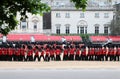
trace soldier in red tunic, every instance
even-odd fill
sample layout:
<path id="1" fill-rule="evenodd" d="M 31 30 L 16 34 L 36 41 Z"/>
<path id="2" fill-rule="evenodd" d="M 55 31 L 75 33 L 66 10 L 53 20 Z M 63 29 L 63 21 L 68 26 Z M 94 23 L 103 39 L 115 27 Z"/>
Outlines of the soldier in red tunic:
<path id="1" fill-rule="evenodd" d="M 28 50 L 27 57 L 27 61 L 33 61 L 33 50 L 31 46 L 28 46 Z"/>
<path id="2" fill-rule="evenodd" d="M 69 55 L 69 60 L 74 60 L 75 50 L 76 49 L 72 46 L 70 46 Z"/>
<path id="3" fill-rule="evenodd" d="M 63 55 L 63 61 L 69 60 L 68 59 L 68 47 L 66 46 L 64 46 Z"/>
<path id="4" fill-rule="evenodd" d="M 80 60 L 80 50 L 79 46 L 76 46 L 76 49 L 75 60 Z"/>
<path id="5" fill-rule="evenodd" d="M 41 49 L 40 59 L 40 61 L 42 57 L 43 59 L 44 61 L 45 59 L 44 55 L 45 53 L 45 52 L 42 46 Z"/>
<path id="6" fill-rule="evenodd" d="M 0 61 L 2 61 L 2 46 L 0 46 Z"/>
<path id="7" fill-rule="evenodd" d="M 35 62 L 37 57 L 39 62 L 40 61 L 39 52 L 39 48 L 36 46 L 34 50 L 35 52 L 34 60 Z"/>
<path id="8" fill-rule="evenodd" d="M 25 46 L 23 45 L 20 50 L 20 59 L 21 61 L 25 61 L 25 55 L 26 51 L 25 50 Z"/>
<path id="9" fill-rule="evenodd" d="M 12 61 L 13 53 L 12 49 L 13 48 L 9 47 L 8 52 L 9 57 L 8 60 L 11 61 Z"/>
<path id="10" fill-rule="evenodd" d="M 58 46 L 57 46 L 55 51 L 56 57 L 56 61 L 60 61 L 61 59 L 60 55 L 61 53 L 60 47 Z"/>
<path id="11" fill-rule="evenodd" d="M 50 59 L 50 49 L 48 45 L 45 51 L 45 61 L 49 61 Z"/>
<path id="12" fill-rule="evenodd" d="M 50 58 L 52 61 L 55 60 L 55 49 L 52 47 L 50 47 Z"/>
<path id="13" fill-rule="evenodd" d="M 86 53 L 86 47 L 84 45 L 81 49 L 81 60 L 87 60 Z"/>
<path id="14" fill-rule="evenodd" d="M 115 56 L 116 59 L 114 60 L 119 61 L 120 59 L 120 47 L 118 45 L 116 48 L 116 58 Z"/>

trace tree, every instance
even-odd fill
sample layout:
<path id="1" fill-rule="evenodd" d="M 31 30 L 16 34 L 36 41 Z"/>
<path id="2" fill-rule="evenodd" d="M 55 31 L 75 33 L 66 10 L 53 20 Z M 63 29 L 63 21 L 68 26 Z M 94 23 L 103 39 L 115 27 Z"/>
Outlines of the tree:
<path id="1" fill-rule="evenodd" d="M 110 27 L 111 35 L 120 35 L 120 20 L 112 20 L 109 26 Z"/>
<path id="2" fill-rule="evenodd" d="M 116 4 L 115 7 L 115 14 L 112 21 L 111 20 L 110 26 L 109 24 L 110 30 L 112 35 L 120 35 L 120 4 Z"/>
<path id="3" fill-rule="evenodd" d="M 7 35 L 11 30 L 15 29 L 16 25 L 17 27 L 18 22 L 16 18 L 17 14 L 17 12 L 19 12 L 21 16 L 21 20 L 25 18 L 27 18 L 27 17 L 26 13 L 29 12 L 27 13 L 38 14 L 44 14 L 42 13 L 50 11 L 50 7 L 46 4 L 41 2 L 41 0 L 1 0 L 0 3 L 0 33 L 5 34 L 3 35 Z M 87 0 L 70 0 L 75 3 L 75 6 L 77 9 L 82 8 L 84 11 L 87 4 Z"/>

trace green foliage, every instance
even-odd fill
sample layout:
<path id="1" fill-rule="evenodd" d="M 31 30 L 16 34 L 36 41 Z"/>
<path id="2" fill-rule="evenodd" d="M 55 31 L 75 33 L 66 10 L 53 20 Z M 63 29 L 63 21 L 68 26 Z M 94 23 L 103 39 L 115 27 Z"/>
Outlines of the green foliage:
<path id="1" fill-rule="evenodd" d="M 21 20 L 25 18 L 27 18 L 27 17 L 26 13 L 29 12 L 27 13 L 38 14 L 42 15 L 45 11 L 46 12 L 50 11 L 50 7 L 47 5 L 41 2 L 41 0 L 0 0 L 0 33 L 5 34 L 3 35 L 7 35 L 11 30 L 15 29 L 16 25 L 17 27 L 18 21 L 16 20 L 17 12 L 19 12 L 21 16 Z M 87 0 L 70 0 L 75 3 L 75 6 L 77 9 L 82 8 L 83 12 L 84 11 L 87 5 Z"/>
<path id="2" fill-rule="evenodd" d="M 110 24 L 107 26 L 110 27 L 111 35 L 120 35 L 120 20 L 112 20 Z"/>
<path id="3" fill-rule="evenodd" d="M 16 20 L 17 12 L 19 12 L 21 16 L 21 20 L 25 18 L 27 18 L 27 17 L 26 13 L 28 12 L 34 14 L 42 14 L 42 13 L 50 11 L 50 7 L 47 5 L 41 2 L 41 0 L 0 0 L 0 27 L 1 25 L 0 29 L 0 33 L 3 33 L 1 34 L 7 35 L 11 30 L 15 29 L 16 25 L 17 27 L 18 21 Z"/>
<path id="4" fill-rule="evenodd" d="M 75 3 L 75 6 L 77 9 L 82 8 L 82 9 L 84 12 L 87 6 L 87 0 L 72 0 L 70 1 Z"/>

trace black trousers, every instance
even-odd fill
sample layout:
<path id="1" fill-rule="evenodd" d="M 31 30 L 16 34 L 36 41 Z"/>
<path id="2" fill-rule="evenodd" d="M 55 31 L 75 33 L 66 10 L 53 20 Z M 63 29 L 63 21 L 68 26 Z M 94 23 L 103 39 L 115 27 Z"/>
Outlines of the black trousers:
<path id="1" fill-rule="evenodd" d="M 50 55 L 50 58 L 52 61 L 56 59 L 55 58 L 54 55 Z"/>
<path id="2" fill-rule="evenodd" d="M 68 55 L 63 55 L 63 59 L 64 61 L 68 60 Z"/>
<path id="3" fill-rule="evenodd" d="M 50 59 L 49 55 L 45 55 L 45 61 L 49 61 Z"/>
<path id="4" fill-rule="evenodd" d="M 61 61 L 60 55 L 56 55 L 56 61 Z"/>
<path id="5" fill-rule="evenodd" d="M 75 60 L 80 60 L 80 56 L 79 55 L 75 55 Z"/>
<path id="6" fill-rule="evenodd" d="M 40 57 L 35 55 L 34 58 L 34 60 L 35 62 L 37 57 L 39 62 L 40 61 Z"/>
<path id="7" fill-rule="evenodd" d="M 69 60 L 74 60 L 74 55 L 72 54 L 69 55 Z"/>

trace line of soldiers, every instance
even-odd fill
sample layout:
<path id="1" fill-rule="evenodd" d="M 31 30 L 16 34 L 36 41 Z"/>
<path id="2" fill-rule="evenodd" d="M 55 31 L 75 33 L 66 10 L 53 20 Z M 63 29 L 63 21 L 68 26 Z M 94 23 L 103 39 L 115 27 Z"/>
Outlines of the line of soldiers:
<path id="1" fill-rule="evenodd" d="M 41 61 L 43 58 L 43 61 L 62 61 L 60 60 L 66 61 L 70 60 L 71 61 L 75 60 L 80 61 L 78 60 L 87 61 L 120 61 L 120 45 L 116 46 L 112 45 L 108 46 L 93 46 L 95 45 L 88 46 L 80 45 L 82 44 L 77 45 L 73 44 L 65 45 L 60 45 L 52 44 L 54 45 L 45 44 L 41 45 L 37 44 L 27 44 L 29 45 L 24 44 L 20 44 L 16 45 L 12 44 L 13 45 L 0 45 L 0 61 Z"/>

